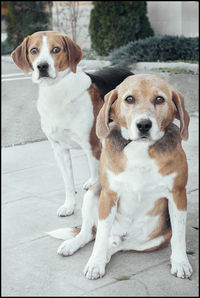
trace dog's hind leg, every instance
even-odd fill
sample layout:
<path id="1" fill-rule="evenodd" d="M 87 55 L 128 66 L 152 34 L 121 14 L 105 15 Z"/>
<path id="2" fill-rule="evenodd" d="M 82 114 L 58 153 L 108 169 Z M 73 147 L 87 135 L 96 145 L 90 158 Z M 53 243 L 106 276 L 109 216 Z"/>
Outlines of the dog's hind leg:
<path id="1" fill-rule="evenodd" d="M 84 196 L 82 210 L 82 226 L 80 231 L 81 232 L 77 234 L 77 236 L 72 239 L 64 241 L 60 246 L 58 249 L 58 254 L 65 256 L 71 255 L 79 249 L 95 238 L 97 222 L 98 222 L 98 202 L 100 191 L 100 185 L 97 183 L 91 187 Z"/>

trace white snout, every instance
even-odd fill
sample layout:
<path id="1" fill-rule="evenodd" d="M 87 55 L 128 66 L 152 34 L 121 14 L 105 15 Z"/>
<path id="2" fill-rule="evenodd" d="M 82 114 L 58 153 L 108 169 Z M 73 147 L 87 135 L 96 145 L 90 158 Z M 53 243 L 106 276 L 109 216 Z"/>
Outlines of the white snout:
<path id="1" fill-rule="evenodd" d="M 160 130 L 157 122 L 155 118 L 146 114 L 141 114 L 136 116 L 132 119 L 132 121 L 129 130 L 130 138 L 133 140 L 151 140 L 155 141 L 159 139 L 163 136 L 164 132 Z"/>

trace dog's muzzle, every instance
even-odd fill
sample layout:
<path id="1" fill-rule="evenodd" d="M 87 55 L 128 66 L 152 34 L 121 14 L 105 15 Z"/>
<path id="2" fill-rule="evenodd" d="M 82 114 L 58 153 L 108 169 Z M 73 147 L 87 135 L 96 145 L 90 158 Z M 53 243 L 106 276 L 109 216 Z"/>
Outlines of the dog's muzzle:
<path id="1" fill-rule="evenodd" d="M 46 63 L 39 63 L 41 64 L 37 65 L 38 71 L 39 69 L 39 74 L 40 78 L 45 77 L 49 77 L 49 73 L 48 72 L 49 68 L 49 64 L 45 62 Z"/>
<path id="2" fill-rule="evenodd" d="M 140 134 L 140 137 L 145 138 L 149 136 L 149 132 L 152 126 L 152 121 L 149 119 L 143 119 L 145 120 L 140 120 L 136 125 L 138 130 Z"/>

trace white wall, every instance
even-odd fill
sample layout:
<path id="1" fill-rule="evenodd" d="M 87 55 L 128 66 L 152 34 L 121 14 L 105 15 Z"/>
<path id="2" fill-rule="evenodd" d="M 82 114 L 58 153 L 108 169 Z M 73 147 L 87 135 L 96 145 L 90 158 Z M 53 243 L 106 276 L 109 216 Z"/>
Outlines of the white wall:
<path id="1" fill-rule="evenodd" d="M 188 2 L 182 2 L 182 34 L 187 37 L 194 37 L 199 36 L 199 7 L 199 3 L 192 1 Z"/>
<path id="2" fill-rule="evenodd" d="M 198 13 L 198 9 L 199 3 L 196 1 L 147 1 L 147 7 L 149 20 L 153 29 L 154 29 L 155 34 L 165 35 L 163 34 L 172 35 L 179 35 L 177 36 L 183 35 L 187 37 L 193 37 L 198 36 L 198 20 L 199 16 Z"/>
<path id="3" fill-rule="evenodd" d="M 83 6 L 80 1 L 79 8 L 79 12 L 77 22 L 77 38 L 76 42 L 80 45 L 81 48 L 90 48 L 90 38 L 88 30 L 89 23 L 90 17 L 90 12 L 93 7 L 92 5 L 86 3 L 85 5 L 85 2 Z M 71 39 L 72 37 L 70 19 L 68 8 L 67 6 L 60 6 L 58 1 L 56 4 L 55 1 L 52 10 L 53 30 L 61 32 L 67 34 Z"/>
<path id="4" fill-rule="evenodd" d="M 149 20 L 154 31 L 158 35 L 176 35 L 180 36 L 183 35 L 187 37 L 193 37 L 198 36 L 198 27 L 199 17 L 198 10 L 199 3 L 196 1 L 147 1 L 147 8 Z M 79 14 L 77 30 L 77 43 L 83 48 L 90 48 L 90 38 L 88 30 L 91 9 L 93 8 L 92 2 L 88 1 L 80 2 L 79 9 L 80 10 Z M 60 2 L 54 2 L 53 11 L 53 30 L 56 30 L 65 33 L 71 38 L 71 32 L 69 20 L 69 15 L 66 8 L 63 11 L 62 2 L 60 7 Z M 59 20 L 61 24 L 60 29 L 56 25 L 56 17 L 55 15 L 56 7 L 57 5 L 62 12 L 59 16 Z"/>

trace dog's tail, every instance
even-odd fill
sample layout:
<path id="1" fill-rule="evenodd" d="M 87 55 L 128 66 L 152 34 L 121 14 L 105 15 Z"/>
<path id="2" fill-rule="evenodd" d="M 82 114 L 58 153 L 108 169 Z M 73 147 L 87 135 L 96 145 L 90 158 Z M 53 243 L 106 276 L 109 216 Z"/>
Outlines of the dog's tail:
<path id="1" fill-rule="evenodd" d="M 46 232 L 46 234 L 54 238 L 65 240 L 68 240 L 74 238 L 78 233 L 79 235 L 80 229 L 81 231 L 81 226 L 79 227 L 67 228 L 63 228 L 51 231 L 52 232 Z"/>

